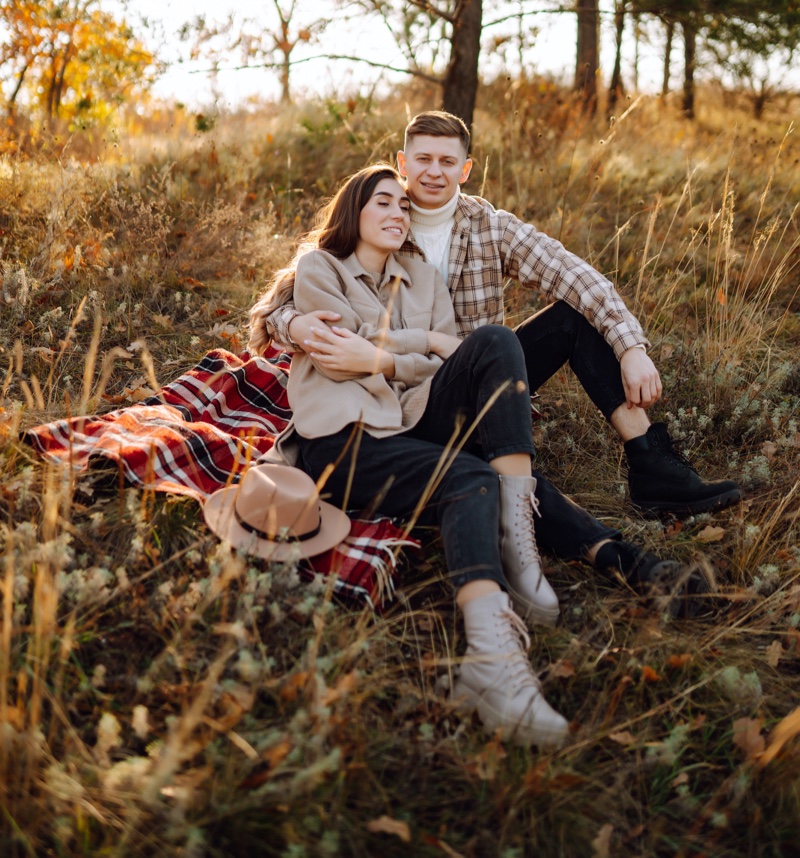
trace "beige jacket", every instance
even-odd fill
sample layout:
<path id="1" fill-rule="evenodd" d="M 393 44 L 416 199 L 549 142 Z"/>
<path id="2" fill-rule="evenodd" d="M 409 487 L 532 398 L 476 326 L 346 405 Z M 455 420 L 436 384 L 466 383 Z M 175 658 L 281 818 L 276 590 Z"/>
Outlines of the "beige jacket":
<path id="1" fill-rule="evenodd" d="M 342 314 L 338 325 L 362 336 L 394 355 L 395 376 L 389 381 L 382 374 L 358 375 L 321 370 L 304 351 L 293 354 L 287 394 L 293 413 L 293 421 L 275 445 L 283 460 L 294 461 L 295 453 L 288 443 L 294 430 L 307 438 L 327 436 L 359 421 L 373 437 L 389 436 L 411 428 L 418 422 L 426 407 L 431 379 L 442 363 L 442 359 L 428 352 L 428 331 L 436 331 L 456 335 L 453 306 L 442 277 L 434 267 L 419 260 L 389 256 L 381 283 L 377 286 L 354 255 L 340 261 L 323 250 L 313 250 L 301 257 L 297 266 L 293 300 L 298 311 L 330 310 Z"/>

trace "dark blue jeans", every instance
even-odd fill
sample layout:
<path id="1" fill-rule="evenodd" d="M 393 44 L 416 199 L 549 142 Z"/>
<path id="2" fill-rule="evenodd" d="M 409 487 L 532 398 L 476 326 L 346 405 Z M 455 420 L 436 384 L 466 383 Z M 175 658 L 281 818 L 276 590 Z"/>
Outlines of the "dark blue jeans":
<path id="1" fill-rule="evenodd" d="M 592 401 L 608 420 L 613 412 L 626 401 L 618 359 L 601 334 L 577 311 L 564 302 L 560 301 L 550 305 L 526 320 L 514 329 L 523 348 L 530 387 L 534 392 L 568 362 L 573 371 Z"/>
<path id="2" fill-rule="evenodd" d="M 341 507 L 406 518 L 419 511 L 418 523 L 440 527 L 449 573 L 456 587 L 475 579 L 491 579 L 506 587 L 499 550 L 499 480 L 488 463 L 496 457 L 513 453 L 533 454 L 529 395 L 521 344 L 508 328 L 487 325 L 470 334 L 433 377 L 426 412 L 412 431 L 377 439 L 353 424 L 332 435 L 314 439 L 300 438 L 301 465 L 316 481 L 331 462 L 336 464 L 323 489 L 331 501 Z M 555 489 L 546 479 L 535 473 L 541 518 L 535 521 L 539 543 L 564 558 L 580 558 L 588 546 L 617 535 Z M 445 469 L 441 464 L 454 435 L 464 446 Z M 477 414 L 502 385 L 506 386 L 471 433 L 467 432 Z"/>

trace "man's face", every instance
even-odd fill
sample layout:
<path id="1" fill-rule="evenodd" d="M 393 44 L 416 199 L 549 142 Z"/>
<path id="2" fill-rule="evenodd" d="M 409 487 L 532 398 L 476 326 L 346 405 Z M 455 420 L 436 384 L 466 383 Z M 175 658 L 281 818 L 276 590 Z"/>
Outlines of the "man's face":
<path id="1" fill-rule="evenodd" d="M 455 194 L 460 184 L 467 180 L 473 162 L 468 158 L 461 142 L 458 137 L 437 137 L 419 134 L 410 140 L 405 151 L 401 150 L 397 154 L 398 169 L 401 174 L 407 178 L 407 193 L 413 203 L 423 209 L 435 209 L 447 203 Z"/>

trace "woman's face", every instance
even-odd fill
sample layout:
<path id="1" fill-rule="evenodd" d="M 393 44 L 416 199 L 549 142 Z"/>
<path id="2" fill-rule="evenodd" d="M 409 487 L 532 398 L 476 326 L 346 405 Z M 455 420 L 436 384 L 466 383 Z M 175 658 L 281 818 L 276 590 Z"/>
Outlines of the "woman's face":
<path id="1" fill-rule="evenodd" d="M 382 270 L 387 255 L 399 249 L 405 240 L 410 224 L 410 203 L 405 191 L 394 178 L 385 178 L 378 182 L 371 197 L 361 211 L 359 221 L 359 239 L 355 253 L 368 270 Z M 370 268 L 362 258 L 362 254 L 371 260 L 383 260 L 378 268 Z"/>

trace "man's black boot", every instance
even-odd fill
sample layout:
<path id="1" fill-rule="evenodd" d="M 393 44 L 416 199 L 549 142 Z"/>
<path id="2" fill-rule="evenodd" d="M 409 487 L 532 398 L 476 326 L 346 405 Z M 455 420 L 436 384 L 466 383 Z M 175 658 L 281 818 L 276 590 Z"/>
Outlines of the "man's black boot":
<path id="1" fill-rule="evenodd" d="M 621 575 L 632 588 L 646 597 L 661 614 L 674 618 L 692 618 L 708 611 L 711 607 L 708 595 L 711 590 L 708 579 L 699 569 L 669 560 L 663 560 L 639 546 L 619 540 L 606 542 L 598 551 L 594 563 L 595 568 L 613 575 Z"/>
<path id="2" fill-rule="evenodd" d="M 631 502 L 644 511 L 654 513 L 694 514 L 722 509 L 741 500 L 742 493 L 738 485 L 732 480 L 709 482 L 704 481 L 683 455 L 674 450 L 665 423 L 654 423 L 643 435 L 625 442 L 624 447 L 628 462 L 628 477 Z"/>

